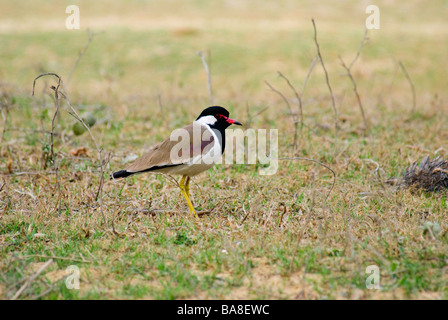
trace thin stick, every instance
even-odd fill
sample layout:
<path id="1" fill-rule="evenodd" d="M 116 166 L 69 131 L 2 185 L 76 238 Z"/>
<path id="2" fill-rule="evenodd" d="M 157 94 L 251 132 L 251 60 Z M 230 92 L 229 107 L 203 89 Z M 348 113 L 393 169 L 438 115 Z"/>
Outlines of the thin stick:
<path id="1" fill-rule="evenodd" d="M 350 64 L 347 68 L 347 66 L 344 62 L 341 56 L 339 56 L 342 65 L 346 71 L 348 76 L 352 83 L 354 92 L 355 93 L 362 116 L 364 124 L 365 129 L 364 132 L 365 133 L 369 132 L 369 125 L 365 114 L 363 105 L 357 88 L 357 84 L 351 72 L 351 69 L 357 60 L 364 45 L 367 39 L 367 29 L 366 27 L 365 32 L 360 45 L 358 49 L 357 53 L 354 59 Z"/>
<path id="2" fill-rule="evenodd" d="M 97 33 L 91 32 L 89 28 L 88 30 L 87 28 L 88 40 L 85 46 L 81 52 L 79 54 L 67 78 L 66 85 L 67 87 L 75 70 L 79 62 L 86 51 L 90 45 L 95 35 L 97 35 Z"/>
<path id="3" fill-rule="evenodd" d="M 45 73 L 41 74 L 34 79 L 33 83 L 32 96 L 34 96 L 35 92 L 35 85 L 37 80 L 42 77 L 50 75 L 57 77 L 59 81 L 61 78 L 55 73 L 51 73 L 50 71 L 49 73 Z"/>
<path id="4" fill-rule="evenodd" d="M 157 95 L 157 99 L 159 107 L 163 121 L 164 125 L 166 123 L 166 119 L 164 110 L 164 106 L 163 106 L 161 98 L 161 94 L 159 92 Z"/>
<path id="5" fill-rule="evenodd" d="M 254 118 L 266 111 L 269 107 L 265 107 L 263 108 L 256 113 L 256 114 L 251 117 Z"/>
<path id="6" fill-rule="evenodd" d="M 339 57 L 339 58 L 341 61 L 342 66 L 346 69 L 347 73 L 347 75 L 351 81 L 353 86 L 353 89 L 357 99 L 358 103 L 362 116 L 365 128 L 365 130 L 363 131 L 367 132 L 369 131 L 369 127 L 367 119 L 365 114 L 363 105 L 358 91 L 356 81 L 355 81 L 353 76 L 349 67 L 346 66 L 346 65 L 340 56 Z"/>
<path id="7" fill-rule="evenodd" d="M 297 122 L 292 110 L 291 106 L 287 98 L 278 90 L 273 87 L 269 82 L 265 80 L 266 85 L 273 91 L 279 95 L 280 95 L 286 104 L 288 108 L 289 112 L 294 128 L 295 128 L 293 140 L 293 146 L 294 154 L 297 147 L 297 126 L 296 122 Z"/>
<path id="8" fill-rule="evenodd" d="M 0 152 L 4 151 L 3 150 L 3 141 L 6 130 L 8 115 L 8 106 L 5 104 L 1 104 L 0 109 L 3 120 L 3 125 L 2 132 L 0 138 Z"/>
<path id="9" fill-rule="evenodd" d="M 245 122 L 245 126 L 246 128 L 250 128 L 251 125 L 254 118 L 255 118 L 267 110 L 268 110 L 269 107 L 265 107 L 263 108 L 253 115 L 250 114 L 250 110 L 248 104 L 246 107 L 247 119 Z"/>
<path id="10" fill-rule="evenodd" d="M 54 152 L 54 136 L 55 122 L 60 108 L 60 104 L 59 89 L 62 82 L 61 78 L 58 75 L 54 74 L 58 79 L 57 87 L 52 86 L 51 88 L 54 90 L 55 96 L 55 101 L 56 109 L 52 119 L 52 125 L 50 135 L 50 160 L 53 167 L 56 173 L 56 182 L 58 190 L 58 194 L 55 209 L 60 214 L 61 192 L 61 188 L 59 178 L 59 171 L 57 166 L 55 157 Z M 33 94 L 34 96 L 34 91 L 36 78 L 33 83 Z M 44 166 L 46 169 L 46 159 L 45 160 Z"/>
<path id="11" fill-rule="evenodd" d="M 265 81 L 266 85 L 273 91 L 282 97 L 282 98 L 286 104 L 288 108 L 290 115 L 294 114 L 293 113 L 292 109 L 287 98 L 279 91 L 272 86 L 268 81 Z"/>
<path id="12" fill-rule="evenodd" d="M 324 71 L 327 85 L 330 92 L 331 96 L 332 105 L 334 113 L 334 118 L 335 136 L 335 140 L 334 144 L 335 148 L 335 154 L 337 154 L 337 148 L 338 126 L 338 121 L 336 105 L 335 99 L 332 88 L 330 83 L 329 76 L 322 57 L 319 44 L 317 38 L 317 31 L 314 19 L 313 17 L 312 22 L 314 30 L 314 40 L 316 45 L 317 51 L 318 56 Z"/>
<path id="13" fill-rule="evenodd" d="M 54 137 L 55 121 L 57 116 L 59 112 L 60 106 L 59 89 L 61 84 L 61 80 L 62 79 L 58 78 L 58 83 L 57 87 L 52 86 L 51 89 L 53 89 L 55 93 L 55 99 L 56 109 L 52 119 L 52 125 L 50 133 L 50 160 L 52 164 L 56 168 L 55 164 L 54 153 Z"/>
<path id="14" fill-rule="evenodd" d="M 209 98 L 210 106 L 214 105 L 213 104 L 212 88 L 211 83 L 211 77 L 209 67 L 205 59 L 205 55 L 200 51 L 196 53 L 201 57 L 201 59 L 203 64 L 207 75 L 207 85 L 209 94 Z"/>
<path id="15" fill-rule="evenodd" d="M 45 269 L 49 267 L 49 266 L 53 261 L 53 259 L 49 259 L 45 264 L 40 267 L 36 273 L 29 277 L 25 283 L 22 286 L 11 299 L 12 300 L 16 300 L 22 293 Z"/>
<path id="16" fill-rule="evenodd" d="M 305 91 L 305 89 L 311 74 L 317 61 L 319 58 L 319 56 L 317 54 L 313 59 L 311 63 L 309 68 L 308 73 L 304 81 L 302 89 L 300 96 L 303 97 L 303 95 Z"/>
<path id="17" fill-rule="evenodd" d="M 57 116 L 59 112 L 60 107 L 59 88 L 61 84 L 61 79 L 59 78 L 57 87 L 52 87 L 52 89 L 54 89 L 56 101 L 56 110 L 53 117 L 52 121 L 51 136 L 50 134 L 51 144 L 50 146 L 51 150 L 51 156 L 50 154 L 51 159 L 54 169 L 56 172 L 56 179 L 58 191 L 57 208 L 57 212 L 60 213 L 61 211 L 61 198 L 62 198 L 60 181 L 59 176 L 59 169 L 56 163 L 56 159 L 55 159 L 53 147 L 54 145 L 54 137 L 55 121 Z"/>
<path id="18" fill-rule="evenodd" d="M 108 165 L 112 157 L 112 153 L 110 152 L 109 152 L 103 162 L 100 166 L 101 170 L 100 184 L 96 195 L 95 200 L 99 200 L 98 199 L 102 190 L 102 187 L 104 183 L 104 172 L 103 168 Z"/>
<path id="19" fill-rule="evenodd" d="M 302 101 L 301 97 L 296 90 L 287 77 L 283 75 L 279 70 L 278 72 L 279 76 L 283 78 L 294 93 L 298 101 L 298 105 L 300 116 L 300 124 L 301 122 L 300 132 L 302 132 L 303 128 L 303 118 Z M 297 122 L 297 117 L 293 115 L 294 125 L 294 154 L 295 154 L 298 137 Z"/>
<path id="20" fill-rule="evenodd" d="M 298 105 L 300 114 L 301 121 L 300 119 L 301 125 L 301 129 L 303 129 L 303 119 L 302 100 L 300 95 L 299 95 L 297 91 L 286 76 L 284 76 L 279 70 L 278 72 L 279 76 L 283 78 L 294 93 L 298 101 Z"/>
<path id="21" fill-rule="evenodd" d="M 64 257 L 51 256 L 39 255 L 26 255 L 18 257 L 22 259 L 37 257 L 35 258 L 46 258 L 58 260 L 62 260 L 78 262 L 85 263 L 91 263 L 91 261 L 80 259 Z"/>
<path id="22" fill-rule="evenodd" d="M 364 47 L 365 43 L 368 39 L 367 37 L 368 33 L 368 29 L 366 27 L 365 29 L 364 35 L 363 37 L 359 47 L 358 48 L 356 55 L 354 59 L 351 63 L 349 67 L 349 69 L 351 69 L 359 57 L 362 49 Z"/>
<path id="23" fill-rule="evenodd" d="M 189 213 L 189 211 L 184 211 L 164 209 L 140 209 L 136 210 L 129 210 L 132 211 L 137 212 L 145 214 L 155 214 L 153 215 L 160 214 L 172 214 L 170 215 L 178 214 L 182 214 Z M 197 215 L 199 216 L 208 214 L 212 213 L 213 210 L 206 210 L 204 211 L 196 211 Z"/>
<path id="24" fill-rule="evenodd" d="M 4 174 L 0 175 L 0 177 L 20 176 L 27 175 L 43 175 L 42 172 L 16 172 L 14 173 L 8 174 Z M 49 171 L 44 173 L 47 175 L 50 174 L 56 174 L 56 171 Z"/>
<path id="25" fill-rule="evenodd" d="M 72 112 L 68 113 L 76 119 L 81 122 L 88 132 L 95 145 L 98 154 L 100 165 L 100 175 L 98 189 L 95 200 L 98 200 L 98 197 L 100 197 L 100 209 L 101 213 L 104 223 L 107 223 L 104 213 L 103 208 L 103 195 L 104 173 L 104 168 L 106 164 L 107 166 L 108 160 L 106 163 L 103 158 L 103 149 L 100 149 L 96 141 L 96 140 L 91 132 L 90 128 L 83 120 L 79 115 L 72 105 L 68 97 L 65 94 L 64 97 Z"/>
<path id="26" fill-rule="evenodd" d="M 386 188 L 383 183 L 380 171 L 381 168 L 379 164 L 375 161 L 371 159 L 361 159 L 364 161 L 368 161 L 376 165 L 375 174 L 376 172 L 378 182 L 379 182 L 383 190 L 386 190 Z M 387 192 L 386 195 L 387 197 Z"/>
<path id="27" fill-rule="evenodd" d="M 302 98 L 307 84 L 318 57 L 317 55 L 312 61 L 306 77 L 304 81 L 301 93 L 299 94 L 292 84 L 288 78 L 279 71 L 278 72 L 279 76 L 283 78 L 294 93 L 297 99 L 298 103 L 298 107 L 300 115 L 300 121 L 301 125 L 300 130 L 302 132 L 304 126 L 307 127 L 304 122 L 303 113 L 303 105 Z M 268 86 L 275 92 L 281 96 L 286 103 L 288 107 L 290 114 L 294 124 L 294 139 L 293 143 L 294 149 L 294 155 L 297 147 L 298 134 L 297 127 L 297 122 L 298 122 L 297 118 L 293 113 L 288 101 L 281 92 L 273 88 L 269 83 L 265 81 Z"/>
<path id="28" fill-rule="evenodd" d="M 24 128 L 13 127 L 11 128 L 7 128 L 6 131 L 17 131 L 27 133 L 25 132 L 35 133 L 39 133 L 51 135 L 51 131 L 43 130 L 28 129 Z M 59 133 L 55 132 L 54 133 L 55 136 L 61 135 Z M 0 139 L 0 143 L 1 145 L 1 141 Z"/>
<path id="29" fill-rule="evenodd" d="M 36 295 L 29 299 L 30 300 L 37 300 L 42 297 L 46 295 L 52 291 L 55 290 L 55 286 L 53 284 L 50 288 L 43 292 L 37 295 Z"/>
<path id="30" fill-rule="evenodd" d="M 414 113 L 416 109 L 416 93 L 414 84 L 407 71 L 402 61 L 399 61 L 399 65 L 404 74 L 408 81 L 411 87 L 413 102 L 412 113 Z"/>
<path id="31" fill-rule="evenodd" d="M 244 206 L 244 202 L 242 205 L 243 211 L 245 213 L 246 213 L 243 219 L 242 218 L 241 224 L 245 223 L 244 222 L 248 217 L 250 213 L 250 207 L 248 213 L 247 211 L 247 214 Z M 249 201 L 249 207 L 250 205 L 250 199 Z"/>

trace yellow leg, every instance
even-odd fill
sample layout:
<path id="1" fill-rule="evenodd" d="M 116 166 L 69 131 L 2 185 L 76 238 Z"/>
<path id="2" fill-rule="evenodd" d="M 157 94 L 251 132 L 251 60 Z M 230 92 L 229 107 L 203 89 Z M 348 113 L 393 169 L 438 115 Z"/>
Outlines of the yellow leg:
<path id="1" fill-rule="evenodd" d="M 183 176 L 179 183 L 179 186 L 183 195 L 187 201 L 190 212 L 193 215 L 197 218 L 198 218 L 198 216 L 195 211 L 190 199 L 189 194 L 189 183 L 190 177 L 186 176 Z M 186 184 L 185 182 L 185 178 L 187 178 Z"/>
<path id="2" fill-rule="evenodd" d="M 189 184 L 191 179 L 188 175 L 185 182 L 185 190 L 187 194 L 192 205 L 193 207 L 193 202 L 191 198 L 190 191 L 190 189 Z M 196 214 L 195 212 L 195 216 L 197 216 Z"/>
<path id="3" fill-rule="evenodd" d="M 186 192 L 187 193 L 189 197 L 191 202 L 190 191 L 189 185 L 190 181 L 191 178 L 188 176 L 187 176 L 185 184 L 185 188 Z"/>

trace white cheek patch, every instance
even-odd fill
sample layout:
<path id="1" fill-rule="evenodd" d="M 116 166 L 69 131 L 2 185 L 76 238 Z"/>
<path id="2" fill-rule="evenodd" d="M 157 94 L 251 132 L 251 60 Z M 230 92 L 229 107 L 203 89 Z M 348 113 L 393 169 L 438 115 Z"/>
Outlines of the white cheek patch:
<path id="1" fill-rule="evenodd" d="M 195 121 L 204 125 L 212 125 L 216 123 L 217 121 L 217 120 L 214 116 L 210 115 L 208 116 L 204 116 Z"/>

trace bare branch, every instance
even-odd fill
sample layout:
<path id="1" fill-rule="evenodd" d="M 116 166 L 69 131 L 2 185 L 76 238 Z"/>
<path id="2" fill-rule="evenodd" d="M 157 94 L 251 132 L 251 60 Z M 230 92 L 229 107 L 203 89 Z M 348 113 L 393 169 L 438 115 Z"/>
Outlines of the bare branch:
<path id="1" fill-rule="evenodd" d="M 15 173 L 5 174 L 0 175 L 0 177 L 20 176 L 37 175 L 42 175 L 42 172 L 13 172 Z M 54 174 L 56 174 L 56 171 L 49 171 L 45 172 L 45 175 Z"/>
<path id="2" fill-rule="evenodd" d="M 351 63 L 349 67 L 349 69 L 351 69 L 359 57 L 360 55 L 360 53 L 365 44 L 368 39 L 367 34 L 368 36 L 368 30 L 369 29 L 365 28 L 364 36 L 363 37 L 359 47 L 357 51 L 357 53 L 354 59 Z"/>
<path id="3" fill-rule="evenodd" d="M 211 77 L 209 67 L 205 59 L 205 55 L 200 51 L 196 53 L 201 57 L 201 59 L 203 64 L 207 75 L 207 84 L 209 95 L 209 101 L 211 107 L 213 104 L 212 88 L 211 83 Z"/>
<path id="4" fill-rule="evenodd" d="M 302 132 L 303 126 L 303 116 L 302 101 L 301 97 L 298 93 L 297 91 L 286 76 L 284 76 L 279 70 L 278 72 L 279 76 L 283 78 L 294 93 L 298 101 L 298 105 L 300 116 L 301 130 Z M 297 141 L 297 133 L 298 135 L 297 128 L 297 120 L 295 116 L 294 115 L 295 126 L 294 124 L 295 130 L 294 137 L 294 141 Z M 294 147 L 296 144 L 297 143 L 294 143 Z"/>
<path id="5" fill-rule="evenodd" d="M 412 112 L 413 114 L 416 110 L 416 93 L 414 84 L 407 71 L 402 61 L 399 61 L 399 65 L 404 74 L 408 81 L 411 87 L 412 95 L 413 99 L 413 103 Z"/>
<path id="6" fill-rule="evenodd" d="M 166 118 L 164 108 L 162 101 L 160 92 L 158 93 L 157 94 L 157 100 L 161 115 L 163 123 L 166 125 Z"/>
<path id="7" fill-rule="evenodd" d="M 12 300 L 16 300 L 23 292 L 26 288 L 30 286 L 33 281 L 46 269 L 50 266 L 49 265 L 53 262 L 53 259 L 49 259 L 45 264 L 40 267 L 38 271 L 28 278 L 24 284 L 22 286 L 11 299 Z"/>
<path id="8" fill-rule="evenodd" d="M 267 81 L 265 81 L 266 85 L 273 91 L 282 97 L 288 108 L 290 116 L 292 120 L 294 128 L 293 146 L 294 154 L 297 147 L 297 122 L 296 118 L 293 113 L 291 106 L 288 100 L 281 92 L 276 89 Z"/>
<path id="9" fill-rule="evenodd" d="M 40 258 L 50 259 L 61 260 L 77 262 L 86 263 L 91 263 L 91 261 L 86 260 L 82 259 L 72 258 L 67 257 L 51 256 L 36 254 L 32 254 L 34 255 L 27 255 L 19 256 L 20 260 L 21 259 L 35 258 L 33 257 Z"/>
<path id="10" fill-rule="evenodd" d="M 369 125 L 367 120 L 362 102 L 357 88 L 357 84 L 351 72 L 351 69 L 359 57 L 361 51 L 367 39 L 367 29 L 366 27 L 364 35 L 361 42 L 356 55 L 354 59 L 350 64 L 349 66 L 346 65 L 341 56 L 339 56 L 342 65 L 346 71 L 348 76 L 352 83 L 354 92 L 355 93 L 362 116 L 364 124 L 364 133 L 370 132 L 369 131 Z"/>
<path id="11" fill-rule="evenodd" d="M 91 32 L 90 29 L 87 29 L 88 40 L 85 46 L 79 54 L 67 78 L 66 85 L 67 87 L 75 70 L 78 64 L 82 57 L 83 56 L 90 45 L 93 39 L 98 33 Z"/>
<path id="12" fill-rule="evenodd" d="M 282 97 L 282 98 L 285 102 L 288 108 L 290 115 L 292 115 L 293 114 L 292 109 L 287 98 L 279 91 L 272 86 L 268 81 L 265 81 L 266 85 L 273 91 Z"/>
<path id="13" fill-rule="evenodd" d="M 50 158 L 52 163 L 55 167 L 56 170 L 57 168 L 55 164 L 54 153 L 54 137 L 55 121 L 58 114 L 59 112 L 60 106 L 59 89 L 62 81 L 59 77 L 57 87 L 52 86 L 51 88 L 54 90 L 56 102 L 56 109 L 52 119 L 52 125 L 50 133 Z"/>
<path id="14" fill-rule="evenodd" d="M 3 120 L 3 125 L 2 132 L 0 138 L 0 152 L 2 152 L 3 147 L 3 143 L 5 132 L 7 131 L 6 126 L 7 126 L 8 114 L 8 107 L 7 105 L 2 103 L 0 106 L 0 110 Z"/>
<path id="15" fill-rule="evenodd" d="M 268 110 L 269 107 L 265 107 L 263 108 L 253 115 L 251 115 L 250 110 L 248 104 L 246 107 L 247 119 L 245 122 L 245 126 L 246 128 L 250 128 L 251 125 L 254 118 L 255 118 L 267 110 Z"/>
<path id="16" fill-rule="evenodd" d="M 324 71 L 327 85 L 330 92 L 331 96 L 332 105 L 334 113 L 334 118 L 335 136 L 335 140 L 334 144 L 335 148 L 335 153 L 337 153 L 337 148 L 338 126 L 338 121 L 336 105 L 335 99 L 332 88 L 330 83 L 329 76 L 322 57 L 319 44 L 317 38 L 317 31 L 314 19 L 313 17 L 312 22 L 314 30 L 314 40 L 316 45 L 317 51 L 318 56 Z"/>
<path id="17" fill-rule="evenodd" d="M 303 118 L 302 101 L 301 96 L 299 95 L 297 91 L 291 83 L 288 78 L 279 71 L 278 72 L 279 76 L 283 78 L 294 93 L 298 101 L 300 114 L 301 116 L 301 122 L 303 128 Z"/>
<path id="18" fill-rule="evenodd" d="M 302 98 L 305 91 L 305 89 L 311 74 L 317 61 L 319 58 L 318 54 L 317 56 L 314 57 L 310 65 L 310 67 L 307 75 L 304 81 L 301 94 L 300 95 Z"/>
<path id="19" fill-rule="evenodd" d="M 35 85 L 37 80 L 42 77 L 50 75 L 57 77 L 60 82 L 61 80 L 61 78 L 57 74 L 49 72 L 50 73 L 45 73 L 41 74 L 34 79 L 33 83 L 32 96 L 34 96 L 35 90 Z"/>
<path id="20" fill-rule="evenodd" d="M 302 97 L 309 79 L 312 71 L 319 56 L 316 56 L 312 61 L 306 77 L 302 88 L 302 92 L 299 94 L 290 81 L 282 72 L 278 71 L 279 76 L 283 78 L 287 83 L 290 88 L 294 93 L 298 102 L 298 110 L 300 114 L 300 131 L 302 132 L 304 126 L 310 128 L 305 125 L 304 121 L 303 112 L 303 106 Z M 297 116 L 293 112 L 288 100 L 286 98 L 281 92 L 277 90 L 271 85 L 266 81 L 264 82 L 275 92 L 280 95 L 287 105 L 289 110 L 290 115 L 293 122 L 294 128 L 294 136 L 293 145 L 294 149 L 293 153 L 295 154 L 297 147 L 298 136 L 297 123 L 299 122 Z"/>
<path id="21" fill-rule="evenodd" d="M 38 79 L 44 76 L 49 75 L 55 76 L 58 80 L 57 88 L 53 86 L 51 87 L 54 91 L 55 97 L 55 103 L 56 109 L 53 116 L 52 121 L 52 125 L 50 133 L 50 161 L 56 173 L 56 180 L 58 191 L 58 196 L 55 208 L 59 214 L 60 210 L 61 196 L 61 188 L 59 180 L 59 172 L 54 153 L 54 139 L 55 121 L 60 109 L 60 102 L 61 100 L 59 96 L 59 90 L 62 84 L 62 80 L 57 74 L 53 73 L 46 73 L 40 75 L 34 79 L 33 84 L 33 90 L 32 94 L 34 97 L 35 84 Z M 44 159 L 44 167 L 46 168 L 47 159 Z"/>

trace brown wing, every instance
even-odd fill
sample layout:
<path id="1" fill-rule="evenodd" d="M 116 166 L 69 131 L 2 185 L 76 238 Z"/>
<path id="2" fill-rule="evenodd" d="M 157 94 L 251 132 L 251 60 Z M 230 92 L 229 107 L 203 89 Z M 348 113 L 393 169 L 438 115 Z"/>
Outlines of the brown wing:
<path id="1" fill-rule="evenodd" d="M 213 136 L 205 126 L 197 123 L 194 123 L 185 127 L 179 131 L 179 135 L 172 133 L 173 137 L 177 137 L 178 140 L 171 141 L 170 137 L 166 139 L 162 142 L 156 145 L 126 168 L 125 171 L 129 173 L 135 173 L 145 171 L 149 171 L 152 169 L 159 169 L 183 164 L 189 161 L 194 157 L 209 150 L 212 146 L 214 141 Z"/>

